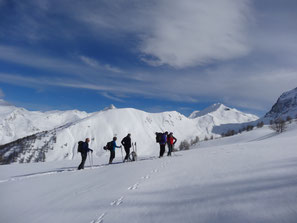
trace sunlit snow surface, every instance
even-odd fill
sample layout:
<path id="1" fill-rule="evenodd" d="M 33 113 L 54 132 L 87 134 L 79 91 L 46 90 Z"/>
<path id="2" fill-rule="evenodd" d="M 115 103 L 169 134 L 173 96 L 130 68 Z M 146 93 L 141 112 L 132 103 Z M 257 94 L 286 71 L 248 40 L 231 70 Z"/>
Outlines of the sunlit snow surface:
<path id="1" fill-rule="evenodd" d="M 114 165 L 106 165 L 107 157 L 95 159 L 93 167 L 89 167 L 89 159 L 86 170 L 76 171 L 79 161 L 58 161 L 45 163 L 27 164 L 16 164 L 0 166 L 0 222 L 11 223 L 22 223 L 26 222 L 35 223 L 69 222 L 74 223 L 112 223 L 121 222 L 125 223 L 178 222 L 242 223 L 246 222 L 289 223 L 297 223 L 297 124 L 293 122 L 285 133 L 277 135 L 266 127 L 231 137 L 201 143 L 189 151 L 177 152 L 171 157 L 157 158 L 158 152 L 158 146 L 154 147 L 155 157 L 141 157 L 138 162 L 121 163 L 121 154 L 119 149 L 116 153 L 117 158 Z"/>
<path id="2" fill-rule="evenodd" d="M 4 144 L 10 140 L 29 135 L 46 130 L 49 131 L 36 134 L 31 139 L 25 138 L 12 145 L 8 145 L 3 149 L 4 153 L 3 157 L 7 157 L 13 152 L 18 153 L 15 162 L 56 161 L 66 159 L 68 160 L 80 158 L 77 152 L 77 142 L 88 137 L 91 139 L 90 146 L 94 151 L 94 156 L 99 157 L 104 156 L 104 150 L 102 149 L 115 135 L 119 138 L 118 142 L 129 133 L 131 133 L 133 142 L 137 142 L 139 155 L 150 155 L 154 154 L 155 140 L 155 132 L 173 132 L 177 140 L 177 147 L 182 140 L 190 140 L 194 139 L 198 136 L 202 139 L 213 136 L 218 137 L 221 133 L 229 130 L 230 126 L 223 127 L 226 124 L 236 124 L 239 126 L 244 123 L 256 120 L 258 117 L 253 115 L 244 113 L 237 110 L 229 108 L 221 104 L 216 104 L 202 111 L 201 116 L 190 119 L 175 111 L 158 113 L 150 113 L 131 108 L 116 109 L 114 107 L 90 114 L 77 111 L 55 111 L 43 113 L 41 112 L 30 112 L 21 108 L 17 108 L 13 106 L 5 106 L 0 104 L 0 144 Z M 212 131 L 216 126 L 216 132 Z"/>

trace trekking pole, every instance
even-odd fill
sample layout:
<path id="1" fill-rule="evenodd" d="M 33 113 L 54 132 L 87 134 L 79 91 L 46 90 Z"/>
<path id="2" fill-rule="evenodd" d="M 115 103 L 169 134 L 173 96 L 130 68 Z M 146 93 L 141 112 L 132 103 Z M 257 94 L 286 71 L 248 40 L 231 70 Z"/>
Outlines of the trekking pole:
<path id="1" fill-rule="evenodd" d="M 135 155 L 136 153 L 135 161 L 137 161 L 137 146 L 135 141 Z"/>
<path id="2" fill-rule="evenodd" d="M 123 154 L 122 147 L 121 145 L 121 149 L 122 161 L 124 161 Z"/>
<path id="3" fill-rule="evenodd" d="M 92 169 L 91 164 L 91 159 L 89 153 L 89 151 L 87 154 L 90 166 Z"/>
<path id="4" fill-rule="evenodd" d="M 93 166 L 93 151 L 91 154 L 91 169 Z"/>

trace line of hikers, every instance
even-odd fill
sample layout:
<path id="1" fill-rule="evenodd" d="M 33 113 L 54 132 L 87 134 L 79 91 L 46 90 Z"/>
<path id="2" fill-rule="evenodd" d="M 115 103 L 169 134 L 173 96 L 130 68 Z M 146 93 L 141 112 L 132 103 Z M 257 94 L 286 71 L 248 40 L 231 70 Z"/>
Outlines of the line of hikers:
<path id="1" fill-rule="evenodd" d="M 177 141 L 178 140 L 174 137 L 172 132 L 169 133 L 169 135 L 167 131 L 164 133 L 160 133 L 156 132 L 156 142 L 159 143 L 160 147 L 160 151 L 159 158 L 163 157 L 163 156 L 165 152 L 165 148 L 167 143 L 168 148 L 168 151 L 167 156 L 171 156 L 171 154 L 173 151 L 174 146 Z"/>
<path id="2" fill-rule="evenodd" d="M 113 163 L 112 162 L 115 157 L 115 149 L 124 147 L 124 148 L 126 155 L 123 161 L 124 162 L 129 160 L 134 161 L 137 159 L 136 147 L 136 143 L 131 143 L 131 134 L 129 133 L 128 135 L 121 140 L 121 146 L 117 146 L 116 142 L 117 138 L 118 137 L 113 137 L 113 140 L 107 143 L 107 145 L 102 149 L 107 150 L 111 151 L 110 152 L 109 164 Z M 171 156 L 172 151 L 173 151 L 174 144 L 176 143 L 177 139 L 174 137 L 172 131 L 169 135 L 168 132 L 162 133 L 157 133 L 156 131 L 156 142 L 160 144 L 160 153 L 159 158 L 163 157 L 163 156 L 165 152 L 165 147 L 167 143 L 168 147 L 168 156 Z M 87 158 L 88 152 L 89 152 L 93 153 L 93 150 L 89 148 L 89 144 L 90 140 L 89 138 L 86 138 L 84 142 L 79 140 L 78 145 L 78 150 L 81 154 L 82 159 L 80 165 L 78 166 L 78 170 L 83 169 L 84 169 L 85 162 Z M 133 150 L 130 154 L 130 150 L 133 145 Z"/>

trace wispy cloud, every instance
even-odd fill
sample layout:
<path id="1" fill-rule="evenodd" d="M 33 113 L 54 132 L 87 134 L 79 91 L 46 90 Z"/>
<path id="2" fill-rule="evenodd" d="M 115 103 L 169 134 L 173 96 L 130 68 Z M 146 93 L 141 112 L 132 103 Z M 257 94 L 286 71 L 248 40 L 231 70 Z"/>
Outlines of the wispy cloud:
<path id="1" fill-rule="evenodd" d="M 81 55 L 83 56 L 80 56 L 80 59 L 86 64 L 94 68 L 98 69 L 105 70 L 117 73 L 122 73 L 123 71 L 118 68 L 112 66 L 108 64 L 102 64 L 96 60 L 92 58 L 85 56 Z"/>
<path id="2" fill-rule="evenodd" d="M 17 85 L 21 85 L 33 87 L 37 86 L 42 87 L 53 86 L 93 90 L 100 92 L 101 95 L 112 100 L 120 102 L 124 102 L 123 97 L 116 95 L 123 95 L 131 97 L 139 97 L 170 101 L 196 103 L 209 101 L 217 101 L 233 106 L 263 111 L 267 111 L 275 101 L 279 95 L 285 91 L 296 87 L 297 79 L 297 73 L 295 70 L 283 69 L 276 69 L 272 71 L 266 68 L 258 69 L 260 68 L 247 68 L 238 75 L 239 65 L 222 66 L 212 69 L 207 69 L 198 73 L 194 72 L 188 72 L 181 75 L 177 72 L 159 72 L 156 76 L 157 78 L 150 81 L 139 81 L 136 85 L 131 82 L 123 82 L 116 80 L 103 85 L 99 80 L 81 81 L 77 81 L 70 78 L 42 78 L 28 77 L 20 75 L 0 73 L 0 82 L 4 82 Z"/>
<path id="3" fill-rule="evenodd" d="M 164 64 L 177 68 L 181 68 L 209 63 L 215 60 L 226 60 L 246 55 L 249 51 L 249 44 L 245 37 L 251 16 L 250 4 L 251 0 L 215 0 L 209 1 L 187 0 L 182 1 L 176 0 L 153 0 L 145 2 L 141 0 L 88 1 L 82 4 L 80 2 L 49 0 L 39 1 L 34 0 L 27 4 L 15 1 L 16 9 L 15 23 L 18 28 L 23 30 L 23 36 L 27 35 L 29 39 L 56 38 L 73 38 L 81 36 L 85 30 L 94 37 L 114 39 L 130 35 L 137 40 L 135 46 L 138 51 L 140 59 L 153 66 L 158 66 Z M 67 26 L 62 24 L 54 18 L 49 16 L 49 11 L 68 19 Z M 94 63 L 87 57 L 82 57 L 93 65 L 102 65 Z M 108 64 L 105 68 L 114 70 Z M 18 19 L 22 19 L 20 28 Z M 44 22 L 39 23 L 36 17 Z M 56 36 L 57 32 L 63 35 Z"/>
<path id="4" fill-rule="evenodd" d="M 24 48 L 10 46 L 0 45 L 0 60 L 4 61 L 18 65 L 25 65 L 25 66 L 39 69 L 46 72 L 50 71 L 60 74 L 58 75 L 74 76 L 87 79 L 94 77 L 105 77 L 122 75 L 124 72 L 117 68 L 107 64 L 102 65 L 95 60 L 85 56 L 81 56 L 77 59 L 73 56 L 69 58 L 55 57 L 47 55 L 43 53 L 38 52 Z"/>
<path id="5" fill-rule="evenodd" d="M 104 93 L 101 93 L 101 95 L 113 101 L 121 102 L 125 102 L 123 99 L 113 96 L 106 92 L 102 92 Z"/>

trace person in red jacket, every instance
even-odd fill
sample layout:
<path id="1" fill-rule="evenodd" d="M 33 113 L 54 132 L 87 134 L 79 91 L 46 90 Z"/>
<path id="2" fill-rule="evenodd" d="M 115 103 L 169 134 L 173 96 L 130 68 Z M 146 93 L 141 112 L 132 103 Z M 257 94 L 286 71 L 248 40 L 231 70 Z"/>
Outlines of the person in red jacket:
<path id="1" fill-rule="evenodd" d="M 171 156 L 172 150 L 173 152 L 173 147 L 177 140 L 173 135 L 172 131 L 168 136 L 167 138 L 168 152 L 167 156 Z"/>

